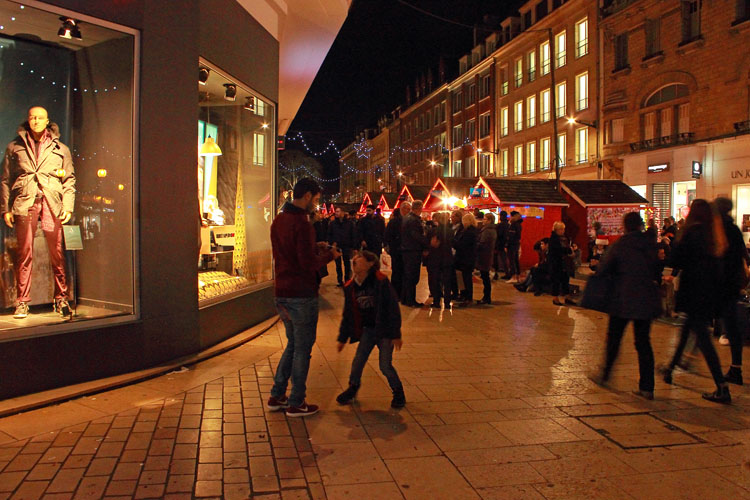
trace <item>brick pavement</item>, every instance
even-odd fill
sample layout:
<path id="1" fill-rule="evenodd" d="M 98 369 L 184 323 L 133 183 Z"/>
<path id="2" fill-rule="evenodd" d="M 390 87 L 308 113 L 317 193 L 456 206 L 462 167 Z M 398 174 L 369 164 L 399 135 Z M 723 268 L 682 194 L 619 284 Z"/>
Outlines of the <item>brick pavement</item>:
<path id="1" fill-rule="evenodd" d="M 732 387 L 735 404 L 727 408 L 702 401 L 699 393 L 712 385 L 701 362 L 698 373 L 676 373 L 674 387 L 657 382 L 655 402 L 642 401 L 628 392 L 637 385 L 637 362 L 630 337 L 626 338 L 610 391 L 595 386 L 584 377 L 600 361 L 607 318 L 596 312 L 552 306 L 550 298 L 520 294 L 502 282 L 494 287 L 494 306 L 451 311 L 403 309 L 405 346 L 394 362 L 404 382 L 408 403 L 403 411 L 389 409 L 390 393 L 373 357 L 365 372 L 359 398 L 353 406 L 339 407 L 334 398 L 346 384 L 353 348 L 336 353 L 335 340 L 341 304 L 340 290 L 326 281 L 316 346 L 308 381 L 308 400 L 322 406 L 320 415 L 296 420 L 263 409 L 283 342 L 279 325 L 246 345 L 183 371 L 49 408 L 0 419 L 0 498 L 186 498 L 329 499 L 676 498 L 750 498 L 750 400 L 745 389 Z M 675 328 L 656 323 L 652 335 L 657 361 L 667 359 Z M 729 348 L 719 347 L 725 367 Z M 419 298 L 427 299 L 423 280 Z"/>

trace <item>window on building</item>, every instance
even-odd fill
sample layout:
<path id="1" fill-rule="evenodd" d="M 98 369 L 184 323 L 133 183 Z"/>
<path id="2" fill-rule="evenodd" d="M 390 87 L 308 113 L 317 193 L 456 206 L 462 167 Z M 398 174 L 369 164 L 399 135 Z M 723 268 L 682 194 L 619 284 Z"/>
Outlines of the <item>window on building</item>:
<path id="1" fill-rule="evenodd" d="M 432 124 L 432 114 L 431 110 L 428 110 L 426 113 L 426 121 L 425 119 L 426 130 L 428 130 L 431 128 Z"/>
<path id="2" fill-rule="evenodd" d="M 524 23 L 523 21 L 524 30 L 529 29 L 532 25 L 532 13 L 533 12 L 529 11 L 525 13 L 524 13 L 523 17 Z"/>
<path id="3" fill-rule="evenodd" d="M 690 132 L 690 103 L 686 103 L 678 106 L 678 133 L 682 134 Z"/>
<path id="4" fill-rule="evenodd" d="M 684 44 L 700 38 L 701 34 L 701 0 L 681 0 L 682 18 L 682 43 Z"/>
<path id="5" fill-rule="evenodd" d="M 545 123 L 549 121 L 551 117 L 550 113 L 551 101 L 550 89 L 544 89 L 540 94 L 540 119 L 541 123 Z"/>
<path id="6" fill-rule="evenodd" d="M 660 19 L 647 19 L 645 23 L 645 35 L 646 39 L 645 52 L 645 57 L 648 58 L 658 54 L 661 52 L 660 36 Z"/>
<path id="7" fill-rule="evenodd" d="M 576 163 L 580 164 L 588 162 L 588 127 L 577 128 L 576 131 L 575 153 Z"/>
<path id="8" fill-rule="evenodd" d="M 537 167 L 536 160 L 536 141 L 532 141 L 527 143 L 526 154 L 526 172 L 535 172 Z"/>
<path id="9" fill-rule="evenodd" d="M 566 82 L 562 82 L 556 85 L 557 92 L 556 97 L 556 104 L 557 108 L 556 117 L 559 118 L 566 116 Z"/>
<path id="10" fill-rule="evenodd" d="M 555 60 L 556 68 L 560 68 L 566 64 L 566 32 L 564 31 L 556 35 L 555 40 Z"/>
<path id="11" fill-rule="evenodd" d="M 476 102 L 477 94 L 477 89 L 476 84 L 471 84 L 469 85 L 468 90 L 468 101 L 465 106 L 470 106 Z"/>
<path id="12" fill-rule="evenodd" d="M 660 110 L 660 137 L 666 138 L 672 136 L 673 130 L 673 124 L 674 108 L 670 106 Z"/>
<path id="13" fill-rule="evenodd" d="M 466 122 L 466 138 L 469 142 L 477 140 L 476 139 L 476 121 L 475 119 L 471 119 Z"/>
<path id="14" fill-rule="evenodd" d="M 527 54 L 527 61 L 528 81 L 530 82 L 536 79 L 536 51 L 532 51 Z"/>
<path id="15" fill-rule="evenodd" d="M 559 157 L 559 164 L 561 167 L 567 165 L 567 152 L 566 148 L 567 144 L 566 136 L 565 132 L 558 135 L 557 149 L 557 153 Z"/>
<path id="16" fill-rule="evenodd" d="M 742 22 L 750 19 L 750 0 L 736 0 L 736 19 L 734 24 L 738 24 Z"/>
<path id="17" fill-rule="evenodd" d="M 464 142 L 463 137 L 463 127 L 461 123 L 453 127 L 453 147 L 461 146 Z"/>
<path id="18" fill-rule="evenodd" d="M 576 48 L 576 58 L 579 58 L 588 54 L 589 47 L 588 36 L 588 19 L 584 18 L 576 23 L 575 28 L 576 40 L 575 38 Z"/>
<path id="19" fill-rule="evenodd" d="M 628 35 L 626 32 L 615 37 L 614 45 L 615 47 L 615 64 L 614 71 L 618 71 L 629 67 L 628 48 Z"/>
<path id="20" fill-rule="evenodd" d="M 453 177 L 463 177 L 463 165 L 461 160 L 455 160 L 453 163 Z"/>
<path id="21" fill-rule="evenodd" d="M 265 163 L 266 155 L 265 134 L 255 133 L 254 136 L 254 141 L 253 160 L 253 164 L 257 166 L 263 166 Z"/>
<path id="22" fill-rule="evenodd" d="M 461 91 L 457 91 L 453 93 L 453 112 L 456 113 L 462 110 L 463 108 L 463 92 Z"/>
<path id="23" fill-rule="evenodd" d="M 508 71 L 507 67 L 501 69 L 501 85 L 500 92 L 502 96 L 504 96 L 508 94 L 509 90 Z"/>
<path id="24" fill-rule="evenodd" d="M 550 46 L 549 41 L 544 41 L 540 46 L 540 72 L 541 76 L 547 75 L 550 71 Z"/>
<path id="25" fill-rule="evenodd" d="M 500 158 L 499 156 L 500 163 L 498 171 L 498 175 L 503 176 L 508 176 L 509 153 L 508 149 L 503 149 L 500 153 Z"/>
<path id="26" fill-rule="evenodd" d="M 643 117 L 643 140 L 650 140 L 655 138 L 656 115 L 655 112 L 648 112 Z"/>
<path id="27" fill-rule="evenodd" d="M 523 60 L 519 57 L 515 62 L 514 66 L 515 70 L 515 87 L 517 88 L 521 86 L 523 82 Z"/>
<path id="28" fill-rule="evenodd" d="M 463 173 L 470 177 L 476 176 L 475 171 L 476 161 L 473 156 L 464 160 L 464 164 Z"/>
<path id="29" fill-rule="evenodd" d="M 523 145 L 516 145 L 514 149 L 515 154 L 514 157 L 514 171 L 515 175 L 521 175 L 523 172 Z"/>
<path id="30" fill-rule="evenodd" d="M 617 118 L 619 119 L 614 119 L 607 122 L 605 128 L 605 135 L 604 139 L 606 144 L 610 144 L 623 142 L 624 138 L 624 118 Z"/>
<path id="31" fill-rule="evenodd" d="M 587 109 L 589 105 L 588 92 L 588 72 L 586 72 L 576 76 L 576 111 Z"/>
<path id="32" fill-rule="evenodd" d="M 536 20 L 538 21 L 545 17 L 548 13 L 548 5 L 546 0 L 541 2 L 536 5 Z"/>
<path id="33" fill-rule="evenodd" d="M 660 89 L 649 96 L 645 102 L 644 107 L 649 107 L 654 106 L 676 99 L 688 96 L 689 92 L 687 85 L 681 84 L 670 84 Z"/>
<path id="34" fill-rule="evenodd" d="M 486 137 L 490 135 L 491 121 L 491 116 L 489 112 L 480 115 L 480 137 L 482 138 Z"/>
<path id="35" fill-rule="evenodd" d="M 486 153 L 479 153 L 479 167 L 478 176 L 486 176 L 490 171 L 490 155 Z"/>
<path id="36" fill-rule="evenodd" d="M 439 142 L 438 142 L 443 149 L 444 149 L 447 147 L 447 143 L 446 142 L 447 136 L 446 132 L 442 132 L 439 137 Z"/>
<path id="37" fill-rule="evenodd" d="M 536 95 L 531 95 L 533 96 L 528 97 L 526 101 L 526 109 L 527 123 L 527 127 L 534 127 L 536 124 Z"/>
<path id="38" fill-rule="evenodd" d="M 481 77 L 480 95 L 480 99 L 490 96 L 490 75 L 488 74 Z"/>
<path id="39" fill-rule="evenodd" d="M 550 168 L 550 137 L 546 137 L 541 139 L 540 144 L 540 167 L 542 170 L 546 170 Z"/>
<path id="40" fill-rule="evenodd" d="M 442 101 L 440 105 L 440 121 L 441 123 L 446 121 L 446 107 L 447 109 L 446 101 Z"/>
<path id="41" fill-rule="evenodd" d="M 437 126 L 438 125 L 440 120 L 439 113 L 439 106 L 440 105 L 436 104 L 433 109 L 433 114 L 432 112 L 433 118 L 433 126 Z"/>
<path id="42" fill-rule="evenodd" d="M 500 128 L 501 136 L 507 136 L 509 132 L 509 107 L 502 107 L 500 115 Z"/>
<path id="43" fill-rule="evenodd" d="M 515 125 L 514 130 L 517 132 L 523 130 L 523 101 L 517 101 L 514 106 L 514 117 Z"/>

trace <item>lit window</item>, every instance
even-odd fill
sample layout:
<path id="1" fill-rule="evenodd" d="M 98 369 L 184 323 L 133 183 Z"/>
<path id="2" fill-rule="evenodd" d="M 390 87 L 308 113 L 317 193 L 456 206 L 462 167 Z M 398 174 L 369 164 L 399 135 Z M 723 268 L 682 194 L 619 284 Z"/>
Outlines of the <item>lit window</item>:
<path id="1" fill-rule="evenodd" d="M 541 113 L 540 119 L 542 123 L 548 122 L 551 117 L 550 112 L 551 100 L 551 96 L 550 89 L 546 89 L 541 92 L 540 97 Z"/>
<path id="2" fill-rule="evenodd" d="M 547 40 L 540 45 L 540 73 L 542 76 L 547 75 L 550 71 L 550 45 Z"/>
<path id="3" fill-rule="evenodd" d="M 508 171 L 509 153 L 508 149 L 502 149 L 500 156 L 500 168 L 498 174 L 502 176 L 508 176 Z"/>
<path id="4" fill-rule="evenodd" d="M 263 166 L 265 162 L 265 135 L 256 133 L 254 136 L 253 165 Z M 256 103 L 261 101 L 258 99 Z"/>
<path id="5" fill-rule="evenodd" d="M 515 151 L 514 164 L 514 172 L 517 176 L 523 173 L 523 145 L 516 145 L 514 151 Z"/>
<path id="6" fill-rule="evenodd" d="M 521 86 L 523 82 L 523 62 L 521 58 L 520 58 L 515 61 L 515 87 L 517 88 Z"/>
<path id="7" fill-rule="evenodd" d="M 528 75 L 528 79 L 530 82 L 536 79 L 536 51 L 532 51 L 528 53 L 527 57 Z"/>
<path id="8" fill-rule="evenodd" d="M 507 136 L 509 132 L 509 107 L 502 107 L 500 115 L 500 122 L 501 136 Z"/>
<path id="9" fill-rule="evenodd" d="M 576 130 L 576 152 L 575 150 L 576 163 L 586 163 L 588 160 L 588 127 L 584 127 Z"/>
<path id="10" fill-rule="evenodd" d="M 527 106 L 526 110 L 527 114 L 527 127 L 534 127 L 536 124 L 536 95 L 531 95 L 533 96 L 528 97 L 526 102 Z"/>
<path id="11" fill-rule="evenodd" d="M 564 31 L 555 36 L 555 46 L 556 68 L 563 67 L 566 63 L 566 32 Z"/>
<path id="12" fill-rule="evenodd" d="M 577 23 L 575 29 L 576 37 L 576 58 L 582 57 L 588 54 L 588 22 L 587 18 L 585 18 Z"/>
<path id="13" fill-rule="evenodd" d="M 566 133 L 562 133 L 558 135 L 558 142 L 557 147 L 558 145 L 557 153 L 559 157 L 559 166 L 566 166 L 566 159 L 567 155 L 566 148 Z"/>
<path id="14" fill-rule="evenodd" d="M 588 108 L 588 73 L 586 72 L 576 76 L 576 110 L 579 111 Z"/>
<path id="15" fill-rule="evenodd" d="M 557 85 L 557 89 L 556 102 L 557 110 L 556 117 L 559 118 L 566 116 L 566 82 L 562 82 Z"/>
<path id="16" fill-rule="evenodd" d="M 543 171 L 550 168 L 550 138 L 543 138 L 540 142 L 540 167 Z"/>
<path id="17" fill-rule="evenodd" d="M 514 114 L 515 126 L 514 130 L 517 132 L 523 130 L 523 101 L 517 101 L 514 106 Z"/>
<path id="18" fill-rule="evenodd" d="M 531 142 L 527 143 L 526 168 L 526 172 L 532 172 L 536 171 L 536 141 Z"/>

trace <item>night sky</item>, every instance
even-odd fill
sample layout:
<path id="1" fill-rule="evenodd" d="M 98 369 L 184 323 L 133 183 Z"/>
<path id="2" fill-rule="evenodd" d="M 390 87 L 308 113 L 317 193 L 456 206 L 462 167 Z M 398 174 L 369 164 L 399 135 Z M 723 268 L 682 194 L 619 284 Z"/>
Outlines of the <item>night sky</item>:
<path id="1" fill-rule="evenodd" d="M 407 84 L 413 89 L 416 78 L 432 67 L 433 81 L 437 84 L 439 60 L 444 57 L 449 80 L 457 75 L 457 60 L 473 48 L 473 29 L 442 21 L 406 6 L 405 2 L 436 15 L 467 25 L 481 24 L 485 15 L 494 16 L 494 25 L 498 27 L 500 21 L 515 13 L 523 0 L 353 0 L 348 16 L 288 132 L 289 137 L 301 130 L 312 150 L 322 150 L 332 138 L 341 149 L 354 140 L 356 134 L 367 128 L 375 128 L 379 118 L 404 104 Z M 338 176 L 337 155 L 327 155 L 322 158 L 328 179 Z M 481 43 L 491 33 L 478 30 L 478 39 Z M 298 148 L 295 141 L 287 141 L 287 149 Z M 326 185 L 328 193 L 336 192 L 338 186 Z"/>

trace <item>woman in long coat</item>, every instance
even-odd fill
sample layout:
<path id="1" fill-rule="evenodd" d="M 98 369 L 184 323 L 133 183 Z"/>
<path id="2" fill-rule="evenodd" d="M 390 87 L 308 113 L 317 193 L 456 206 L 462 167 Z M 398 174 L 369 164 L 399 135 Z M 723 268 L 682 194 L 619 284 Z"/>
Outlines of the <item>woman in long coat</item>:
<path id="1" fill-rule="evenodd" d="M 461 272 L 464 287 L 461 298 L 463 302 L 459 305 L 465 306 L 470 304 L 473 298 L 473 288 L 472 275 L 476 260 L 476 249 L 478 234 L 475 217 L 472 213 L 468 213 L 463 216 L 462 221 L 463 230 L 458 232 L 454 237 L 453 242 L 453 247 L 456 251 L 455 256 L 455 266 L 456 270 Z"/>
<path id="2" fill-rule="evenodd" d="M 550 236 L 547 259 L 549 272 L 552 285 L 553 304 L 560 306 L 564 304 L 575 305 L 576 303 L 568 297 L 569 291 L 569 267 L 566 263 L 566 258 L 572 254 L 572 252 L 568 238 L 565 235 L 565 223 L 558 221 L 553 224 L 553 230 Z"/>

